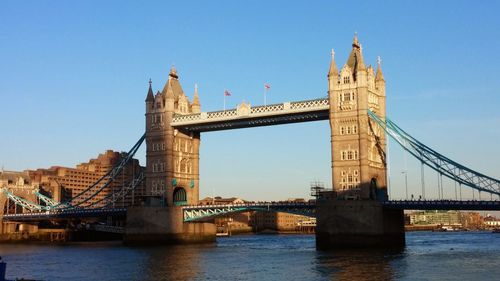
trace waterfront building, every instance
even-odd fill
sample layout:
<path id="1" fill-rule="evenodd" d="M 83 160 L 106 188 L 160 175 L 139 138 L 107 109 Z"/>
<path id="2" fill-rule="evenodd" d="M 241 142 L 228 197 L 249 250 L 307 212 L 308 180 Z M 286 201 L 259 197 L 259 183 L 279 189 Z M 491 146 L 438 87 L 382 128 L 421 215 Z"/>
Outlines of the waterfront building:
<path id="1" fill-rule="evenodd" d="M 236 204 L 242 204 L 248 202 L 244 200 L 239 198 L 233 197 L 227 198 L 223 198 L 219 196 L 215 196 L 217 197 L 204 197 L 206 198 L 200 200 L 199 203 L 199 205 L 217 205 Z"/>
<path id="2" fill-rule="evenodd" d="M 500 219 L 498 219 L 495 217 L 489 214 L 484 218 L 484 225 L 489 228 L 495 228 L 500 227 Z"/>
<path id="3" fill-rule="evenodd" d="M 430 210 L 428 211 L 422 211 L 414 212 L 410 214 L 410 224 L 419 224 L 452 225 L 461 225 L 461 215 L 459 211 L 454 211 L 452 210 L 448 211 Z"/>
<path id="4" fill-rule="evenodd" d="M 107 174 L 116 165 L 126 157 L 126 153 L 119 153 L 108 149 L 105 153 L 99 154 L 97 158 L 89 160 L 89 162 L 78 164 L 75 168 L 56 166 L 46 169 L 28 170 L 27 172 L 34 182 L 39 186 L 42 193 L 45 193 L 57 201 L 64 201 L 69 200 L 85 190 L 99 179 Z M 110 185 L 106 187 L 97 195 L 84 204 L 86 205 L 94 203 L 111 194 L 119 191 L 124 185 L 128 185 L 144 168 L 140 166 L 138 160 L 132 159 Z M 143 195 L 144 183 L 142 183 L 131 193 L 124 197 L 119 199 L 114 203 L 114 207 L 121 207 L 139 203 L 139 198 Z M 102 182 L 90 190 L 85 194 L 91 194 L 92 192 L 101 188 L 107 180 L 106 177 Z M 75 203 L 79 202 L 76 199 Z"/>

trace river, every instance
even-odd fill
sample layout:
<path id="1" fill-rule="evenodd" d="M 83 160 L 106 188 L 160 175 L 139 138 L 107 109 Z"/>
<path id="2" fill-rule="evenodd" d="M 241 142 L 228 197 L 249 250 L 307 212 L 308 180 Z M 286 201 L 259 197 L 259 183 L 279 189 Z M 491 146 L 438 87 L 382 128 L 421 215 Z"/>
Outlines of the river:
<path id="1" fill-rule="evenodd" d="M 149 247 L 127 247 L 118 242 L 69 243 L 62 245 L 36 244 L 0 244 L 0 254 L 7 263 L 7 279 L 28 278 L 47 280 L 259 280 L 450 280 L 500 280 L 500 235 L 488 232 L 410 232 L 406 234 L 407 244 L 404 250 L 388 251 L 381 250 L 320 252 L 315 250 L 315 235 L 245 235 L 220 238 L 213 245 L 196 245 Z"/>

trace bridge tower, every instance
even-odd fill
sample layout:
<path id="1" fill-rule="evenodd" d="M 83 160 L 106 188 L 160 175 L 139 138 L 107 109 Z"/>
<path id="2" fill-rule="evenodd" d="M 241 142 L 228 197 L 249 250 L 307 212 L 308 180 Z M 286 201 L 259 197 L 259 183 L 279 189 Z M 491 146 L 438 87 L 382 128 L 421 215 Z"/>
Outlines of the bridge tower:
<path id="1" fill-rule="evenodd" d="M 364 199 L 387 198 L 386 141 L 385 135 L 376 124 L 372 124 L 368 116 L 367 110 L 369 109 L 385 120 L 386 110 L 385 81 L 383 76 L 379 58 L 376 74 L 372 66 L 365 66 L 361 45 L 355 35 L 352 45 L 352 49 L 347 61 L 339 72 L 335 61 L 333 49 L 328 78 L 328 93 L 330 104 L 330 113 L 332 173 L 332 186 L 339 196 Z"/>
<path id="2" fill-rule="evenodd" d="M 328 89 L 330 105 L 331 148 L 332 158 L 332 178 L 333 196 L 317 201 L 317 210 L 316 245 L 318 249 L 376 247 L 402 247 L 405 242 L 403 210 L 386 209 L 380 201 L 387 199 L 386 138 L 384 132 L 368 118 L 368 109 L 374 112 L 384 120 L 386 115 L 385 81 L 383 76 L 379 58 L 377 70 L 365 65 L 361 45 L 355 35 L 352 45 L 352 49 L 347 61 L 339 72 L 336 65 L 333 51 L 328 77 Z"/>
<path id="3" fill-rule="evenodd" d="M 176 129 L 171 126 L 172 119 L 176 115 L 186 115 L 200 112 L 200 105 L 197 86 L 195 86 L 193 101 L 189 101 L 180 84 L 176 68 L 172 67 L 167 81 L 162 91 L 154 94 L 150 83 L 146 99 L 146 114 L 146 206 L 131 207 L 127 209 L 127 219 L 124 237 L 124 242 L 128 244 L 154 244 L 199 243 L 215 241 L 216 228 L 214 224 L 202 222 L 194 223 L 184 223 L 182 205 L 197 204 L 199 199 L 199 154 L 200 132 L 187 133 Z"/>
<path id="4" fill-rule="evenodd" d="M 146 193 L 150 205 L 158 205 L 177 206 L 191 204 L 197 204 L 199 199 L 199 155 L 200 133 L 185 133 L 173 128 L 170 124 L 174 115 L 183 115 L 201 112 L 197 86 L 195 86 L 194 98 L 191 103 L 181 87 L 176 69 L 171 67 L 168 79 L 162 91 L 153 96 L 151 80 L 146 99 L 146 171 Z"/>

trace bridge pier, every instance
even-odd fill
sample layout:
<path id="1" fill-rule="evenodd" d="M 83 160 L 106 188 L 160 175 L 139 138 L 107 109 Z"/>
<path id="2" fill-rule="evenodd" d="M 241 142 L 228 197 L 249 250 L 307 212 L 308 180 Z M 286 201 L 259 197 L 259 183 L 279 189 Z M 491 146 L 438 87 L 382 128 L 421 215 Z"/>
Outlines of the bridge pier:
<path id="1" fill-rule="evenodd" d="M 163 244 L 180 244 L 201 243 L 214 242 L 216 238 L 216 226 L 212 223 L 205 223 L 197 222 L 187 223 L 183 221 L 183 214 L 182 207 L 132 207 L 127 210 L 127 219 L 124 237 L 124 243 L 129 244 L 148 244 L 152 245 Z"/>
<path id="2" fill-rule="evenodd" d="M 323 250 L 349 248 L 401 247 L 405 246 L 404 218 L 403 210 L 385 209 L 380 202 L 372 200 L 332 200 L 318 200 L 317 205 L 316 249 Z"/>

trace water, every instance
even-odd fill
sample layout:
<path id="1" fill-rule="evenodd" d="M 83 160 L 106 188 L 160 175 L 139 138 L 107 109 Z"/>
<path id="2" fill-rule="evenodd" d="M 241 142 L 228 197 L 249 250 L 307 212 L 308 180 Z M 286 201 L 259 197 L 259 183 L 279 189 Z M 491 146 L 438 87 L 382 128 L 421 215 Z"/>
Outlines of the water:
<path id="1" fill-rule="evenodd" d="M 219 238 L 216 244 L 203 246 L 195 245 L 156 247 L 126 247 L 117 242 L 87 243 L 73 243 L 59 246 L 32 244 L 0 244 L 0 254 L 7 263 L 7 277 L 11 279 L 18 278 L 34 278 L 46 280 L 283 280 L 296 280 L 500 280 L 500 234 L 481 232 L 413 232 L 407 234 L 407 247 L 400 251 L 353 251 L 319 252 L 315 250 L 315 240 L 313 235 L 248 235 Z"/>

